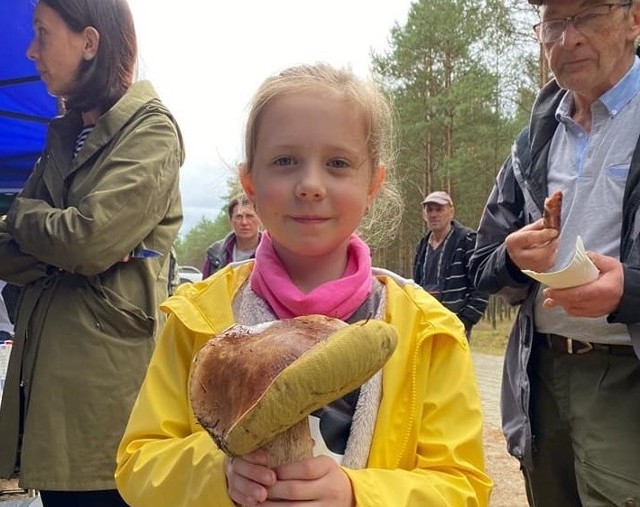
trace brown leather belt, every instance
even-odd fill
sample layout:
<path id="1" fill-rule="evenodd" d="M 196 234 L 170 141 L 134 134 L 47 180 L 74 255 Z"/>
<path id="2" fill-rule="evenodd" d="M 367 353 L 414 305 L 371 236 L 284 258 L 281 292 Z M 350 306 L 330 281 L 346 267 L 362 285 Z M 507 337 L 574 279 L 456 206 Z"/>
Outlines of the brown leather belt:
<path id="1" fill-rule="evenodd" d="M 549 348 L 555 351 L 570 354 L 583 354 L 595 351 L 599 351 L 611 354 L 620 355 L 634 355 L 634 351 L 632 345 L 606 344 L 582 341 L 555 334 L 540 334 L 541 340 Z"/>

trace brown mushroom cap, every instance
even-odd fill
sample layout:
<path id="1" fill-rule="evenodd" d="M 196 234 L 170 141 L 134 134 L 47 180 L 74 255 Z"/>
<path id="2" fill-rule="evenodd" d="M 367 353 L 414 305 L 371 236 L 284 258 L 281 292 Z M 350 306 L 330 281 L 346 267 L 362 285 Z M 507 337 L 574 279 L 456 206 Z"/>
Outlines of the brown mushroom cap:
<path id="1" fill-rule="evenodd" d="M 230 455 L 243 455 L 263 446 L 276 436 L 293 426 L 312 412 L 360 386 L 382 367 L 394 350 L 398 339 L 395 328 L 385 322 L 374 320 L 348 325 L 337 319 L 316 315 L 276 321 L 251 327 L 236 325 L 210 340 L 197 355 L 191 379 L 190 391 L 192 407 L 199 423 L 209 432 L 220 449 Z"/>

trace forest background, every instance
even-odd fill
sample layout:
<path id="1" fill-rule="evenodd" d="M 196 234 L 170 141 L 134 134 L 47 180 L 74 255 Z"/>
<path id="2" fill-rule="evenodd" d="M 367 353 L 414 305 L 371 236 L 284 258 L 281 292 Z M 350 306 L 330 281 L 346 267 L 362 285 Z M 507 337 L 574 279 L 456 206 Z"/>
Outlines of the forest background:
<path id="1" fill-rule="evenodd" d="M 372 249 L 374 263 L 410 278 L 415 246 L 426 229 L 421 213 L 421 200 L 433 190 L 445 190 L 452 196 L 456 210 L 456 219 L 469 227 L 476 228 L 497 174 L 517 134 L 528 121 L 531 107 L 539 88 L 549 77 L 531 28 L 537 19 L 537 11 L 524 0 L 418 0 L 411 5 L 405 24 L 395 24 L 390 33 L 388 50 L 371 54 L 370 74 L 390 96 L 396 112 L 395 166 L 396 182 L 404 204 L 404 213 L 390 219 L 399 223 L 394 228 L 384 216 L 374 220 L 365 236 Z M 215 220 L 203 218 L 182 237 L 177 238 L 175 246 L 179 264 L 202 267 L 207 246 L 230 231 L 224 205 Z M 225 204 L 239 189 L 238 181 L 229 179 Z"/>

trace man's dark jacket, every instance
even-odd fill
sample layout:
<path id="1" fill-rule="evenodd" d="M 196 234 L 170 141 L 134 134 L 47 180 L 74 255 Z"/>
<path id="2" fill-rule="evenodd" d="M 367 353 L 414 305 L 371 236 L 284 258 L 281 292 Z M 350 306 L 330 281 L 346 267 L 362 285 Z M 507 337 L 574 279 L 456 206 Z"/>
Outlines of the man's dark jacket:
<path id="1" fill-rule="evenodd" d="M 476 290 L 473 283 L 473 279 L 469 271 L 469 262 L 475 248 L 476 232 L 453 219 L 451 232 L 444 241 L 437 271 L 437 281 L 439 293 L 436 297 L 440 300 L 442 304 L 457 315 L 463 323 L 468 333 L 481 318 L 487 305 L 487 299 L 486 295 Z M 432 233 L 427 232 L 417 245 L 414 261 L 413 278 L 416 283 L 425 287 L 427 282 L 424 278 L 424 264 L 429 238 Z"/>
<path id="2" fill-rule="evenodd" d="M 202 278 L 204 279 L 208 277 L 232 262 L 233 256 L 233 250 L 237 240 L 236 235 L 233 231 L 226 235 L 223 239 L 216 241 L 207 248 Z M 261 232 L 259 232 L 259 238 L 261 238 Z M 255 253 L 252 257 L 255 257 Z"/>
<path id="3" fill-rule="evenodd" d="M 501 399 L 502 423 L 509 451 L 528 469 L 532 466 L 532 438 L 529 418 L 530 384 L 527 370 L 534 333 L 534 303 L 540 284 L 520 272 L 507 255 L 504 240 L 511 233 L 541 218 L 544 199 L 548 194 L 547 177 L 547 162 L 551 141 L 558 124 L 555 118 L 555 112 L 564 93 L 553 80 L 542 89 L 534 105 L 530 126 L 521 133 L 513 147 L 511 156 L 506 160 L 498 175 L 479 226 L 476 249 L 471 261 L 471 268 L 477 286 L 482 290 L 503 296 L 509 303 L 521 305 L 510 335 L 505 356 Z M 623 218 L 621 232 L 620 258 L 624 271 L 624 290 L 622 299 L 616 312 L 608 316 L 608 321 L 627 324 L 636 354 L 640 357 L 640 147 L 638 142 L 633 154 L 622 205 Z"/>

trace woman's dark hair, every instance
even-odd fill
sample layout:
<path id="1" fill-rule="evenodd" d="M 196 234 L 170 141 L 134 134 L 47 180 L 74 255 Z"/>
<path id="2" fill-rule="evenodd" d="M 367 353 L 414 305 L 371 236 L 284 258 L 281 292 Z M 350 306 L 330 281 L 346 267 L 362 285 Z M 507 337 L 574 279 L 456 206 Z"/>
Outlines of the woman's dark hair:
<path id="1" fill-rule="evenodd" d="M 125 93 L 133 82 L 137 61 L 137 42 L 133 18 L 126 0 L 38 0 L 58 13 L 72 32 L 79 33 L 88 26 L 94 27 L 100 35 L 98 50 L 94 58 L 90 60 L 83 60 L 80 64 L 75 89 L 66 97 L 65 105 L 68 110 L 86 111 L 96 109 L 102 114 L 112 107 Z"/>

